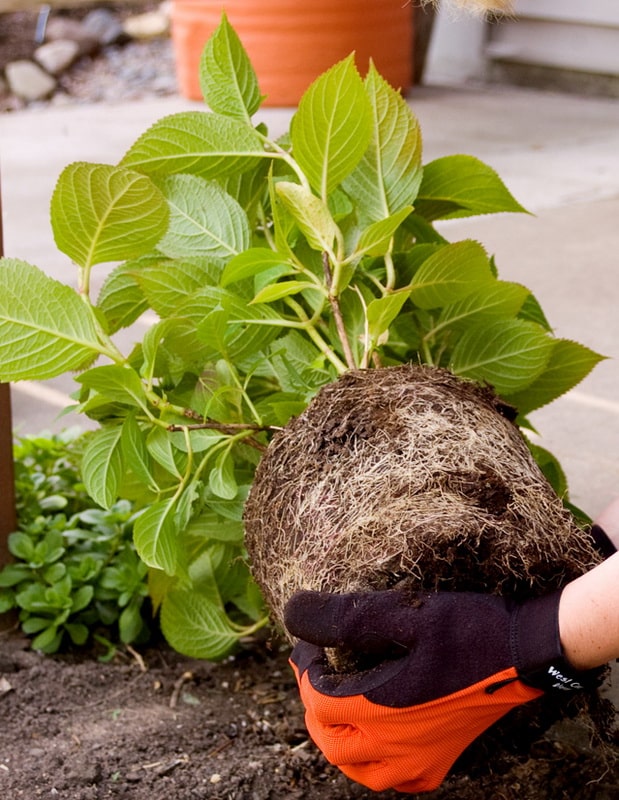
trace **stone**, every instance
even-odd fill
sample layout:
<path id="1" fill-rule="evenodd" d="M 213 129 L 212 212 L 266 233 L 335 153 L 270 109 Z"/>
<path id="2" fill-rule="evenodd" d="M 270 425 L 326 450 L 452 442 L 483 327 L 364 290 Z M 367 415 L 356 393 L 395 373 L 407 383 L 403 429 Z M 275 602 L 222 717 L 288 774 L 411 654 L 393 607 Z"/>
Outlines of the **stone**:
<path id="1" fill-rule="evenodd" d="M 126 38 L 126 34 L 123 29 L 123 25 L 118 18 L 111 10 L 100 8 L 89 12 L 82 22 L 82 27 L 84 31 L 97 39 L 101 46 L 105 47 L 119 42 Z"/>
<path id="2" fill-rule="evenodd" d="M 50 96 L 56 88 L 56 80 L 33 61 L 23 59 L 6 64 L 5 75 L 11 92 L 18 97 L 30 102 L 44 99 Z"/>
<path id="3" fill-rule="evenodd" d="M 72 40 L 66 39 L 58 39 L 58 40 L 47 42 L 36 49 L 34 53 L 34 58 L 38 64 L 44 68 L 48 73 L 54 76 L 58 76 L 68 69 L 74 61 L 78 58 L 80 49 L 78 43 Z"/>
<path id="4" fill-rule="evenodd" d="M 83 26 L 79 21 L 70 18 L 59 16 L 49 18 L 46 28 L 46 41 L 67 40 L 71 40 L 77 43 L 79 47 L 79 56 L 92 55 L 101 47 L 97 38 L 85 30 Z"/>
<path id="5" fill-rule="evenodd" d="M 170 31 L 170 22 L 169 17 L 163 8 L 131 16 L 126 19 L 123 24 L 123 28 L 126 34 L 134 39 L 147 39 L 168 36 Z"/>

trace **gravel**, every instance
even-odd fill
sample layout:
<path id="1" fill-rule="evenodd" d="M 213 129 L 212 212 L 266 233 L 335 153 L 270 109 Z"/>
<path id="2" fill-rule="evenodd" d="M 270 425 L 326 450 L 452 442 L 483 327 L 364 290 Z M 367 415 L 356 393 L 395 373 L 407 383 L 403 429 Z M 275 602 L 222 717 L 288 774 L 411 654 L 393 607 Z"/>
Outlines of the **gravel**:
<path id="1" fill-rule="evenodd" d="M 58 87 L 48 98 L 29 103 L 10 93 L 0 78 L 0 112 L 19 111 L 47 106 L 94 103 L 113 103 L 153 96 L 173 95 L 178 92 L 172 43 L 169 35 L 146 39 L 134 39 L 101 48 L 95 55 L 82 57 L 58 78 Z M 34 36 L 38 12 L 18 12 L 10 14 L 0 14 L 0 71 L 12 60 L 31 57 L 35 47 Z M 122 18 L 153 7 L 154 3 L 137 4 L 108 6 L 115 9 Z M 68 13 L 78 18 L 85 13 L 76 10 Z"/>

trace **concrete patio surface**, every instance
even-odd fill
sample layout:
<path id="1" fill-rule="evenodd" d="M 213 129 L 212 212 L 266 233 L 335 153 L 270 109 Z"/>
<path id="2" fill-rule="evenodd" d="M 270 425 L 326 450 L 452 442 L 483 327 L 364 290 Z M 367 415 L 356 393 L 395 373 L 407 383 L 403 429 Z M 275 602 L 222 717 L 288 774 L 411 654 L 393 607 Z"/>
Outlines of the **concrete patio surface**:
<path id="1" fill-rule="evenodd" d="M 494 167 L 518 200 L 533 213 L 529 215 L 504 214 L 443 223 L 442 230 L 449 239 L 476 238 L 495 256 L 502 278 L 522 282 L 534 292 L 559 336 L 575 339 L 608 357 L 580 386 L 559 400 L 531 416 L 541 435 L 538 442 L 557 455 L 567 473 L 573 501 L 594 516 L 619 490 L 619 105 L 616 101 L 503 87 L 483 88 L 423 87 L 411 94 L 410 102 L 422 125 L 425 161 L 455 152 L 475 155 Z M 67 258 L 55 249 L 48 218 L 49 202 L 57 176 L 68 163 L 79 160 L 114 164 L 147 126 L 166 114 L 202 106 L 176 97 L 123 104 L 51 107 L 0 116 L 0 157 L 5 255 L 32 262 L 58 279 L 73 284 L 74 271 Z M 19 383 L 12 386 L 14 425 L 19 432 L 57 430 L 78 420 L 58 416 L 75 385 L 69 376 L 42 383 Z M 291 112 L 285 109 L 261 112 L 272 133 L 286 129 Z"/>

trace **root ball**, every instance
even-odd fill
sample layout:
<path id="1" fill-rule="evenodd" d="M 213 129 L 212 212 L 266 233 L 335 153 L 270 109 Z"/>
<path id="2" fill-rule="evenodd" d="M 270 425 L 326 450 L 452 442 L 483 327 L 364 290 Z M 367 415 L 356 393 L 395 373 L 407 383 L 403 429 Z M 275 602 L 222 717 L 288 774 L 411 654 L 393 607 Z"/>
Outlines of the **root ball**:
<path id="1" fill-rule="evenodd" d="M 282 625 L 284 605 L 292 594 L 301 589 L 344 591 L 388 588 L 407 578 L 418 589 L 490 591 L 520 598 L 544 594 L 562 586 L 600 561 L 587 536 L 578 527 L 539 469 L 509 410 L 491 390 L 456 377 L 446 370 L 421 365 L 351 371 L 321 390 L 305 411 L 274 437 L 259 466 L 245 509 L 246 541 L 255 577 L 278 624 Z"/>

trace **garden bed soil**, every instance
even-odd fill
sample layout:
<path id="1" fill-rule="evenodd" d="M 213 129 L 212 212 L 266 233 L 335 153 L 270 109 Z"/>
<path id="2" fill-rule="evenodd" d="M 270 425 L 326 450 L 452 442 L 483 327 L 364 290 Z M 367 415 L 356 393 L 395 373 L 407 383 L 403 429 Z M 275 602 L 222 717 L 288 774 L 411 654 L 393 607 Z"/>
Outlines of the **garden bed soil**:
<path id="1" fill-rule="evenodd" d="M 343 800 L 393 800 L 410 796 L 391 791 L 374 793 L 350 781 L 326 762 L 308 738 L 294 680 L 287 663 L 288 648 L 280 643 L 263 641 L 223 663 L 213 664 L 182 657 L 161 644 L 138 652 L 119 651 L 110 663 L 101 663 L 95 654 L 44 656 L 30 650 L 25 639 L 13 632 L 0 637 L 0 796 L 12 800 L 58 797 L 68 800 L 102 800 L 109 797 L 136 800 Z M 436 792 L 422 796 L 432 800 L 619 800 L 619 770 L 604 765 L 598 751 L 590 747 L 588 732 L 573 719 L 556 724 L 523 753 L 497 758 L 488 753 L 487 770 L 483 776 L 457 772 Z"/>

